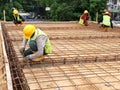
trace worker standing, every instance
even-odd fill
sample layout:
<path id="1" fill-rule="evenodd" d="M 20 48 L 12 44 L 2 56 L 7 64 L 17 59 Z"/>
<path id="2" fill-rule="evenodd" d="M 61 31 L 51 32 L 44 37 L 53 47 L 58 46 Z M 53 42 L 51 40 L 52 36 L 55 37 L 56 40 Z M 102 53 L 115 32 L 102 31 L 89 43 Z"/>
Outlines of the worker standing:
<path id="1" fill-rule="evenodd" d="M 44 55 L 46 55 L 52 52 L 51 44 L 49 39 L 47 35 L 42 31 L 34 26 L 34 25 L 29 24 L 25 26 L 23 30 L 23 38 L 24 36 L 23 41 L 23 43 L 21 49 L 20 47 L 20 51 L 23 55 L 26 60 L 37 61 L 39 61 L 44 58 Z M 25 49 L 27 42 L 29 43 L 29 47 L 26 51 Z"/>
<path id="2" fill-rule="evenodd" d="M 19 14 L 18 10 L 14 8 L 13 11 L 13 20 L 15 25 L 18 26 L 18 24 L 22 25 L 24 23 L 25 19 L 20 15 Z"/>
<path id="3" fill-rule="evenodd" d="M 99 20 L 98 19 L 98 23 L 99 25 L 101 21 L 102 22 L 101 26 L 105 32 L 106 30 L 107 32 L 107 28 L 110 27 L 113 29 L 112 19 L 111 18 L 111 14 L 110 13 L 106 11 L 107 12 L 103 13 L 103 17 Z"/>
<path id="4" fill-rule="evenodd" d="M 86 9 L 84 12 L 80 17 L 79 24 L 83 25 L 88 26 L 88 21 L 90 17 L 89 13 Z"/>

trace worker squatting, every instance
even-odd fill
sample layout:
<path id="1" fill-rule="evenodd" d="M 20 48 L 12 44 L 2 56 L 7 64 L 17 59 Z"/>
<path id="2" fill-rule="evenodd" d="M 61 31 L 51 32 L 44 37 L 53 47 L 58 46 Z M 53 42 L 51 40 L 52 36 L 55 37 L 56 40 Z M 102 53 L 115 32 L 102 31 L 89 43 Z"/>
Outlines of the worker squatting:
<path id="1" fill-rule="evenodd" d="M 24 36 L 22 46 L 20 49 L 20 51 L 23 56 L 25 60 L 34 61 L 39 61 L 45 58 L 44 57 L 44 56 L 52 52 L 51 44 L 49 39 L 47 35 L 41 30 L 38 27 L 37 29 L 34 25 L 28 24 L 30 25 L 26 25 L 23 30 L 23 38 Z M 112 19 L 111 20 L 111 15 L 107 10 L 105 11 L 104 11 L 102 19 L 101 17 L 99 21 L 98 19 L 98 23 L 99 25 L 101 21 L 102 22 L 101 26 L 105 32 L 106 31 L 108 30 L 105 28 L 109 27 L 113 28 Z M 13 16 L 14 20 L 13 18 L 14 23 L 16 26 L 24 24 L 25 19 L 21 16 L 19 14 L 18 10 L 14 8 L 13 11 Z M 83 14 L 80 17 L 79 24 L 84 26 L 88 26 L 89 25 L 88 21 L 90 17 L 90 15 L 88 11 L 89 10 L 85 10 Z M 28 41 L 29 45 L 29 47 L 26 51 L 26 45 Z"/>

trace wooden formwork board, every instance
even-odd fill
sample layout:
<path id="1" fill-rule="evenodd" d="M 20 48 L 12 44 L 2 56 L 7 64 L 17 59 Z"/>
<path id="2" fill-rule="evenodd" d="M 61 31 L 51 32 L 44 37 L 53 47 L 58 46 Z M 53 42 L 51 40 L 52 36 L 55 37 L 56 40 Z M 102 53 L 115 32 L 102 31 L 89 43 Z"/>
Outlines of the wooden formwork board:
<path id="1" fill-rule="evenodd" d="M 120 69 L 119 67 L 120 63 L 119 61 L 115 61 L 115 62 L 104 62 L 88 63 L 76 64 L 53 66 L 41 67 L 40 64 L 37 68 L 33 66 L 25 65 L 27 66 L 23 68 L 23 71 L 28 82 L 29 87 L 30 85 L 30 90 L 34 90 L 38 89 L 45 90 L 69 90 L 67 89 L 74 90 L 119 90 L 120 88 L 119 83 L 120 85 L 120 72 L 119 74 Z M 115 64 L 116 66 L 115 68 L 114 66 Z M 113 65 L 111 64 L 113 63 Z"/>

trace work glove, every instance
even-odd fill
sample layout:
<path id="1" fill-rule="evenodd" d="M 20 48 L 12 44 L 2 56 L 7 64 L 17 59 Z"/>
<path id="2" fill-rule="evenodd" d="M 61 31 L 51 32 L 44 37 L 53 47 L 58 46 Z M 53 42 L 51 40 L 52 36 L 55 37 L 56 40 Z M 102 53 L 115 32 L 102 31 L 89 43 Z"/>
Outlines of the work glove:
<path id="1" fill-rule="evenodd" d="M 20 53 L 23 54 L 25 50 L 25 48 L 23 47 L 19 49 Z"/>

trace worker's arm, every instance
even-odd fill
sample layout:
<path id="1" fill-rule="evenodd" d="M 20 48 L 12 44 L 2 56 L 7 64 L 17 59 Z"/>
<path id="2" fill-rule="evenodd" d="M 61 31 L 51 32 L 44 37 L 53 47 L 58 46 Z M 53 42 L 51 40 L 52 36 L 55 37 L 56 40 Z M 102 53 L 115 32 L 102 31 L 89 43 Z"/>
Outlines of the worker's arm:
<path id="1" fill-rule="evenodd" d="M 13 20 L 15 21 L 16 19 L 14 15 L 12 15 Z"/>
<path id="2" fill-rule="evenodd" d="M 98 24 L 101 24 L 99 23 L 103 21 L 103 17 L 98 20 Z"/>
<path id="3" fill-rule="evenodd" d="M 19 16 L 22 21 L 26 21 L 25 20 L 20 14 Z"/>
<path id="4" fill-rule="evenodd" d="M 83 14 L 81 18 L 82 19 L 84 20 L 84 24 L 88 23 L 87 20 L 88 22 L 87 17 L 87 15 Z"/>
<path id="5" fill-rule="evenodd" d="M 13 21 L 15 25 L 17 22 L 17 20 L 15 16 L 13 14 Z"/>
<path id="6" fill-rule="evenodd" d="M 28 39 L 23 38 L 22 45 L 23 48 L 25 48 L 27 43 Z"/>
<path id="7" fill-rule="evenodd" d="M 37 38 L 36 42 L 38 50 L 38 51 L 33 54 L 29 55 L 30 60 L 31 59 L 36 58 L 43 55 L 44 53 L 45 44 L 47 40 L 48 37 L 44 35 L 41 35 Z"/>
<path id="8" fill-rule="evenodd" d="M 112 19 L 110 19 L 111 28 L 113 28 L 113 26 Z"/>
<path id="9" fill-rule="evenodd" d="M 20 53 L 23 54 L 25 50 L 26 45 L 28 40 L 27 39 L 23 39 L 22 47 L 19 49 Z"/>

